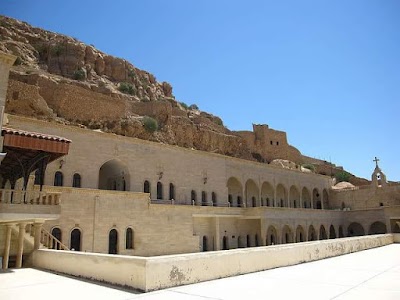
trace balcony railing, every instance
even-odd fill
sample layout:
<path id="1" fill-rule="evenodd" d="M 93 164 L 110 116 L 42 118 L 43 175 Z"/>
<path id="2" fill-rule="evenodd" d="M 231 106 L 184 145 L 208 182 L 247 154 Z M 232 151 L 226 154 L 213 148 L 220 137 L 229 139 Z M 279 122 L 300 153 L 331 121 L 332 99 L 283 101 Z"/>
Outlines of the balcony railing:
<path id="1" fill-rule="evenodd" d="M 22 204 L 45 205 L 60 205 L 60 201 L 61 193 L 59 192 L 50 192 L 30 190 L 26 191 L 19 190 L 5 189 L 0 189 L 0 204 Z"/>

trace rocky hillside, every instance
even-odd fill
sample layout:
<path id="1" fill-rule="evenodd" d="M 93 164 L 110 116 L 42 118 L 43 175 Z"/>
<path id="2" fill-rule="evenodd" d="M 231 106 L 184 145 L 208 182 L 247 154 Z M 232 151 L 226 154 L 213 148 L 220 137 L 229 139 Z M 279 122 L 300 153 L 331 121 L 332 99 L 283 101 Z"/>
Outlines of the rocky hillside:
<path id="1" fill-rule="evenodd" d="M 74 38 L 30 26 L 29 24 L 11 18 L 0 16 L 0 51 L 12 54 L 18 57 L 11 71 L 7 95 L 6 112 L 21 115 L 77 126 L 134 137 L 252 160 L 269 163 L 275 159 L 293 160 L 297 169 L 305 160 L 300 151 L 287 143 L 286 133 L 273 130 L 264 125 L 254 125 L 254 132 L 233 132 L 224 127 L 220 118 L 199 110 L 195 105 L 188 107 L 185 103 L 177 101 L 174 96 L 172 86 L 166 82 L 158 82 L 153 74 L 139 69 L 124 59 L 111 56 L 98 50 L 92 45 L 87 45 Z"/>

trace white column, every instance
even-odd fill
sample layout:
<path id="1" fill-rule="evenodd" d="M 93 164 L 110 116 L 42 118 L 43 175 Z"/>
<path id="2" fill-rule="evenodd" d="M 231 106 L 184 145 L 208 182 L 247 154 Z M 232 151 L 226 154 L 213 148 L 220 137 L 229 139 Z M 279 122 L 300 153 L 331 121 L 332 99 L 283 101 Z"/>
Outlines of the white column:
<path id="1" fill-rule="evenodd" d="M 215 221 L 216 225 L 215 230 L 215 250 L 221 250 L 221 248 L 220 243 L 221 245 L 220 236 L 220 228 L 219 217 L 215 217 Z"/>
<path id="2" fill-rule="evenodd" d="M 33 228 L 34 226 L 34 250 L 38 250 L 40 246 L 40 237 L 41 233 L 42 223 L 34 223 Z"/>
<path id="3" fill-rule="evenodd" d="M 11 239 L 11 229 L 12 225 L 11 224 L 7 224 L 6 227 L 6 234 L 5 245 L 3 254 L 3 258 L 2 265 L 3 269 L 8 269 L 9 255 L 10 251 Z"/>
<path id="4" fill-rule="evenodd" d="M 16 262 L 16 268 L 20 268 L 22 267 L 22 263 L 23 249 L 24 239 L 26 223 L 20 223 L 19 225 L 18 244 Z"/>

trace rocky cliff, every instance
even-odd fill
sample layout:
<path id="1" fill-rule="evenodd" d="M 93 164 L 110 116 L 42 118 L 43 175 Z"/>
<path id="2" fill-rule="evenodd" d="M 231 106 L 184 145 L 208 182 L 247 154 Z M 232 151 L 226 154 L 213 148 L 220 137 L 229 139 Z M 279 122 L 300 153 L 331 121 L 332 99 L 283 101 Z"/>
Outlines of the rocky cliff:
<path id="1" fill-rule="evenodd" d="M 158 82 L 153 74 L 139 69 L 124 59 L 111 56 L 98 50 L 92 45 L 87 45 L 74 38 L 30 26 L 29 24 L 11 18 L 0 16 L 0 51 L 12 54 L 18 57 L 11 71 L 6 106 L 6 113 L 23 115 L 65 124 L 90 128 L 160 142 L 252 160 L 268 163 L 275 159 L 291 160 L 298 164 L 304 163 L 303 155 L 297 149 L 287 143 L 286 133 L 270 129 L 265 125 L 253 125 L 253 132 L 233 132 L 224 127 L 220 118 L 199 110 L 194 106 L 188 107 L 185 103 L 175 100 L 172 87 L 168 82 Z"/>

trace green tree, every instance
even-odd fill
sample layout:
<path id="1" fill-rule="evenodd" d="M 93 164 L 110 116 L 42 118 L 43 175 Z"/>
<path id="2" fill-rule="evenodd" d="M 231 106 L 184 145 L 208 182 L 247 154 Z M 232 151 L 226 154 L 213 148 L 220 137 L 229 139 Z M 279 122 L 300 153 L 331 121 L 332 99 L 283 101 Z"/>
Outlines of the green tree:
<path id="1" fill-rule="evenodd" d="M 340 171 L 342 172 L 337 172 L 335 175 L 336 180 L 338 183 L 341 182 L 348 182 L 350 180 L 351 176 L 351 174 L 345 171 Z"/>

